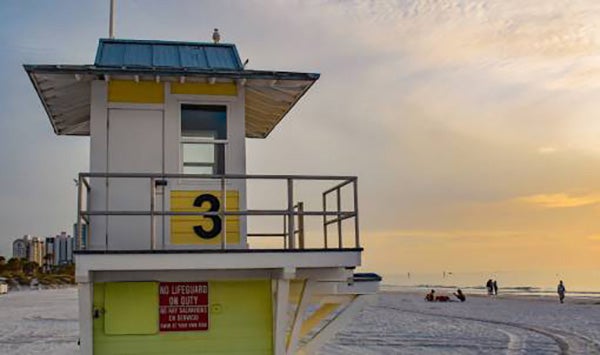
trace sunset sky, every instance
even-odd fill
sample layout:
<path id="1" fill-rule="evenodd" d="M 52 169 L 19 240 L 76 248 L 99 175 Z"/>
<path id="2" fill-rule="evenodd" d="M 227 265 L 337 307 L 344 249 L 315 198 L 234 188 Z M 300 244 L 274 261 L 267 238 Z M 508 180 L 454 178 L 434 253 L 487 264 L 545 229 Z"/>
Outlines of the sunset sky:
<path id="1" fill-rule="evenodd" d="M 213 28 L 219 27 L 224 42 L 235 43 L 243 60 L 249 58 L 249 68 L 321 72 L 319 81 L 266 140 L 248 140 L 248 173 L 341 174 L 359 176 L 362 238 L 367 249 L 364 259 L 369 268 L 386 272 L 454 270 L 553 270 L 557 268 L 600 269 L 600 2 L 564 0 L 544 1 L 501 0 L 467 1 L 452 0 L 376 1 L 176 1 L 118 1 L 117 38 L 209 41 Z M 88 168 L 88 138 L 56 137 L 21 64 L 92 64 L 98 39 L 107 35 L 108 1 L 72 1 L 48 2 L 11 0 L 0 2 L 0 158 L 0 255 L 11 255 L 11 240 L 24 234 L 49 236 L 70 228 L 75 219 L 75 189 L 72 178 Z"/>

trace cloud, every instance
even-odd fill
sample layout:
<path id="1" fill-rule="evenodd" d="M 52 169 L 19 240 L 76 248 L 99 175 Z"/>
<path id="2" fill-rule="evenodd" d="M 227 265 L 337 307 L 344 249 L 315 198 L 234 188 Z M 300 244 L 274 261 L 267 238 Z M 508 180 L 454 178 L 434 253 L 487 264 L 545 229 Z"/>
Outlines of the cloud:
<path id="1" fill-rule="evenodd" d="M 396 230 L 389 230 L 369 233 L 369 238 L 396 238 L 404 241 L 413 240 L 419 240 L 425 242 L 429 242 L 434 240 L 441 241 L 454 241 L 458 240 L 465 241 L 481 241 L 493 239 L 504 239 L 509 238 L 524 237 L 525 233 L 520 231 L 514 230 L 486 229 L 400 229 Z"/>
<path id="2" fill-rule="evenodd" d="M 600 202 L 600 194 L 571 195 L 566 193 L 555 193 L 553 194 L 540 194 L 521 197 L 517 198 L 516 201 L 523 203 L 532 205 L 543 208 L 568 208 L 594 205 Z"/>
<path id="3" fill-rule="evenodd" d="M 550 146 L 542 146 L 543 147 L 539 147 L 537 150 L 539 154 L 551 154 L 557 152 L 558 150 L 557 148 Z"/>
<path id="4" fill-rule="evenodd" d="M 600 154 L 600 146 L 597 139 L 600 126 L 595 119 L 598 109 L 597 90 L 600 86 L 600 56 L 597 50 L 600 39 L 595 20 L 600 16 L 600 2 L 590 1 L 577 2 L 560 0 L 550 2 L 509 0 L 495 1 L 487 0 L 466 2 L 458 0 L 434 1 L 417 0 L 408 2 L 342 2 L 332 9 L 342 8 L 345 18 L 340 19 L 339 13 L 330 9 L 328 13 L 333 22 L 352 22 L 351 37 L 355 42 L 347 46 L 360 46 L 374 58 L 387 58 L 388 61 L 365 67 L 382 85 L 394 78 L 404 84 L 387 89 L 399 96 L 411 98 L 420 105 L 425 113 L 432 113 L 441 121 L 455 129 L 489 140 L 515 140 L 537 147 L 550 142 Z"/>
<path id="5" fill-rule="evenodd" d="M 464 260 L 476 268 L 499 250 L 510 250 L 501 259 L 520 252 L 519 265 L 537 265 L 538 244 L 558 261 L 583 262 L 578 248 L 566 259 L 564 249 L 574 248 L 573 235 L 592 245 L 587 236 L 600 236 L 596 208 L 568 208 L 600 203 L 600 122 L 597 118 L 600 81 L 597 20 L 600 16 L 599 1 L 445 0 L 383 1 L 331 1 L 315 5 L 300 1 L 248 2 L 202 3 L 181 0 L 175 7 L 163 2 L 130 1 L 119 3 L 118 35 L 122 37 L 185 40 L 209 40 L 213 25 L 220 27 L 225 41 L 236 43 L 243 59 L 250 58 L 251 69 L 318 71 L 324 75 L 267 140 L 248 140 L 247 148 L 248 173 L 359 175 L 362 237 L 365 243 L 380 243 L 381 249 L 367 249 L 367 256 L 397 262 L 399 253 L 410 254 L 406 264 L 422 266 L 425 257 L 433 267 L 455 255 L 479 255 L 481 260 Z M 85 18 L 85 27 L 77 17 L 48 18 L 46 8 L 21 6 L 12 21 L 0 23 L 0 42 L 7 42 L 3 75 L 11 81 L 0 98 L 0 107 L 6 108 L 0 122 L 0 164 L 3 168 L 0 181 L 8 187 L 0 195 L 0 251 L 10 251 L 9 237 L 30 233 L 50 234 L 71 226 L 75 202 L 71 177 L 87 167 L 87 141 L 53 137 L 42 108 L 20 66 L 20 62 L 87 63 L 93 60 L 97 34 L 105 33 L 106 3 L 61 4 L 57 13 L 70 14 L 74 11 L 101 15 Z M 11 39 L 1 34 L 20 33 L 26 44 Z M 279 193 L 261 196 L 260 203 L 278 199 Z M 60 44 L 47 39 L 66 35 Z M 565 243 L 549 245 L 548 237 L 560 241 Z"/>

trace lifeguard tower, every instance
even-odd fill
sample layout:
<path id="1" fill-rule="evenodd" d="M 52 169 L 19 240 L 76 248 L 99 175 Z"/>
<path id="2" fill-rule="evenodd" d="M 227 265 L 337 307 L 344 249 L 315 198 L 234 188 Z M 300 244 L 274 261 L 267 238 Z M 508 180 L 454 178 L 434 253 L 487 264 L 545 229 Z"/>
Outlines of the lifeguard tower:
<path id="1" fill-rule="evenodd" d="M 266 138 L 320 76 L 312 73 L 249 70 L 244 67 L 234 45 L 145 40 L 101 39 L 93 65 L 24 65 L 57 135 L 90 136 L 90 171 L 78 175 L 77 235 L 87 230 L 86 240 L 79 240 L 76 255 L 76 279 L 79 290 L 80 345 L 82 354 L 279 354 L 313 353 L 360 306 L 365 295 L 377 292 L 379 279 L 377 275 L 353 274 L 361 262 L 358 216 L 357 177 L 345 176 L 246 175 L 246 138 Z M 317 183 L 325 187 L 315 195 L 318 206 L 298 200 L 303 183 Z M 307 228 L 309 218 L 318 219 L 319 228 Z M 264 207 L 265 203 L 279 197 L 284 202 Z M 252 192 L 254 185 L 264 186 Z"/>

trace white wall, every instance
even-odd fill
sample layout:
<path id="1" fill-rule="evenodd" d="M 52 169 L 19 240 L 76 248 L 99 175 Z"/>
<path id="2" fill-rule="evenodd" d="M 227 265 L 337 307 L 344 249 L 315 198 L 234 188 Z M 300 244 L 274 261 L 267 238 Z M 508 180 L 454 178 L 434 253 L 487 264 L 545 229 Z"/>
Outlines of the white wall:
<path id="1" fill-rule="evenodd" d="M 225 157 L 227 174 L 246 174 L 245 133 L 245 96 L 244 87 L 238 85 L 238 96 L 188 95 L 171 95 L 169 82 L 166 86 L 165 109 L 165 173 L 177 173 L 182 171 L 181 163 L 179 138 L 180 134 L 180 108 L 182 104 L 208 104 L 225 105 L 227 109 L 227 129 L 228 143 Z M 169 190 L 221 190 L 220 181 L 198 183 L 191 180 L 169 181 Z M 240 210 L 246 209 L 246 182 L 242 180 L 227 181 L 227 190 L 238 190 L 240 198 L 239 205 Z M 237 247 L 246 248 L 246 224 L 245 217 L 240 217 L 241 244 Z M 168 234 L 169 226 L 169 220 L 165 219 L 165 230 Z M 165 198 L 165 207 L 169 210 L 169 199 Z M 188 248 L 186 245 L 172 248 Z M 209 247 L 207 246 L 203 248 L 219 248 L 219 246 Z"/>
<path id="2" fill-rule="evenodd" d="M 107 173 L 107 117 L 108 113 L 107 108 L 107 83 L 103 81 L 93 81 L 91 85 L 90 131 L 90 172 Z M 107 217 L 103 216 L 91 216 L 87 247 L 90 249 L 104 249 L 106 230 L 106 223 Z M 90 180 L 91 192 L 88 197 L 89 207 L 92 210 L 105 210 L 107 197 L 105 183 L 105 179 L 94 178 Z"/>
<path id="3" fill-rule="evenodd" d="M 128 109 L 134 116 L 140 109 L 162 112 L 164 119 L 164 135 L 162 144 L 164 151 L 163 156 L 158 155 L 156 159 L 163 167 L 165 173 L 178 173 L 182 171 L 180 160 L 180 107 L 182 103 L 211 104 L 227 105 L 227 125 L 229 145 L 226 149 L 226 174 L 246 174 L 245 149 L 245 100 L 243 87 L 238 87 L 238 96 L 180 95 L 170 95 L 170 84 L 165 82 L 165 104 L 138 104 L 107 103 L 107 83 L 103 81 L 92 82 L 90 160 L 90 172 L 111 172 L 110 163 L 115 154 L 120 154 L 119 160 L 126 161 L 140 159 L 140 151 L 134 147 L 138 144 L 149 143 L 139 141 L 139 131 L 132 135 L 130 146 L 115 147 L 107 148 L 110 141 L 108 123 L 127 113 Z M 145 249 L 149 247 L 148 223 L 144 222 L 129 224 L 124 223 L 122 228 L 110 222 L 109 247 L 113 249 Z M 106 183 L 104 179 L 97 178 L 91 180 L 90 210 L 105 210 L 108 202 L 109 208 L 114 209 L 124 199 L 137 199 L 133 194 L 139 194 L 143 189 L 134 193 L 132 189 L 121 189 L 116 195 L 114 191 L 107 196 Z M 91 225 L 88 245 L 88 249 L 105 249 L 108 218 L 103 216 L 91 217 Z M 169 182 L 164 198 L 165 208 L 169 209 L 168 191 L 176 189 L 191 190 L 220 190 L 220 184 L 218 180 L 212 183 L 193 181 L 174 180 Z M 245 180 L 227 182 L 227 188 L 240 191 L 240 209 L 246 209 L 245 192 Z M 166 233 L 164 240 L 168 243 L 168 217 L 163 225 L 157 216 L 156 236 L 161 248 L 162 232 Z M 243 218 L 241 225 L 242 243 L 239 247 L 246 247 L 246 224 Z M 143 130 L 159 130 L 155 124 L 137 128 Z M 154 137 L 153 142 L 160 132 L 148 131 L 143 136 Z M 148 197 L 151 189 L 147 181 L 140 180 L 139 184 L 147 186 Z M 157 206 L 162 206 L 163 196 L 159 194 L 157 198 Z M 149 172 L 138 166 L 134 172 Z M 137 224 L 146 226 L 137 229 Z M 148 160 L 150 156 L 144 156 L 143 160 Z M 131 217 L 118 217 L 122 219 L 129 218 L 133 221 Z M 108 151 L 113 157 L 108 159 Z M 183 248 L 191 248 L 194 246 L 183 246 Z M 118 171 L 124 172 L 123 166 Z M 145 209 L 149 210 L 149 204 Z"/>

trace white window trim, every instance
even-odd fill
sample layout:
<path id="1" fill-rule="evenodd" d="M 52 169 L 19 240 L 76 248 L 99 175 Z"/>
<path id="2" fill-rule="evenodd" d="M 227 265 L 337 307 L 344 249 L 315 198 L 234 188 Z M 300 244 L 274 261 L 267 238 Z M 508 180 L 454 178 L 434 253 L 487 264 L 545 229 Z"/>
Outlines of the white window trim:
<path id="1" fill-rule="evenodd" d="M 212 143 L 223 143 L 224 147 L 224 172 L 227 173 L 228 157 L 229 150 L 228 148 L 230 133 L 230 124 L 231 106 L 237 97 L 219 97 L 205 96 L 172 95 L 177 98 L 177 113 L 178 149 L 178 173 L 183 173 L 183 152 L 182 143 L 189 141 L 190 143 L 197 142 L 201 140 L 209 141 Z M 224 106 L 226 109 L 226 139 L 214 140 L 208 140 L 201 138 L 183 138 L 181 130 L 182 107 L 183 105 L 212 106 Z M 193 179 L 180 179 L 179 184 L 185 184 L 189 182 L 197 184 Z"/>

